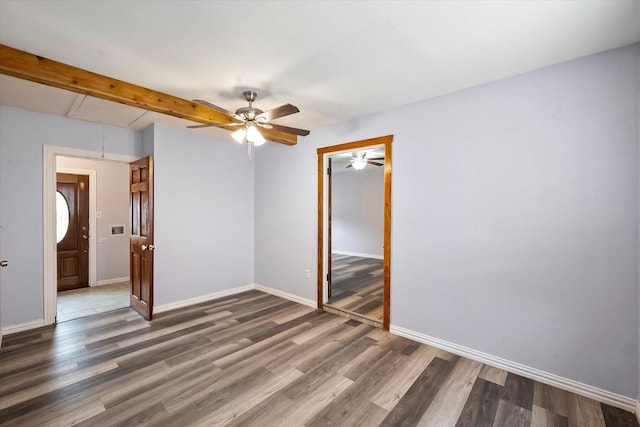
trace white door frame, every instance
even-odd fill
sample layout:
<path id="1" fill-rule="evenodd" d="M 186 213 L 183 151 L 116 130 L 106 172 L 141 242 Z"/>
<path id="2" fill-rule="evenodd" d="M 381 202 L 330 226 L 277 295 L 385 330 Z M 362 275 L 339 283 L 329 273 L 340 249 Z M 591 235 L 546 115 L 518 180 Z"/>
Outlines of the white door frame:
<path id="1" fill-rule="evenodd" d="M 66 147 L 43 145 L 43 189 L 42 193 L 43 201 L 43 287 L 44 325 L 55 324 L 57 311 L 57 275 L 56 252 L 56 226 L 55 222 L 56 209 L 55 204 L 56 182 L 56 156 L 74 157 L 95 160 L 105 160 L 126 163 L 136 160 L 135 156 L 114 154 Z"/>

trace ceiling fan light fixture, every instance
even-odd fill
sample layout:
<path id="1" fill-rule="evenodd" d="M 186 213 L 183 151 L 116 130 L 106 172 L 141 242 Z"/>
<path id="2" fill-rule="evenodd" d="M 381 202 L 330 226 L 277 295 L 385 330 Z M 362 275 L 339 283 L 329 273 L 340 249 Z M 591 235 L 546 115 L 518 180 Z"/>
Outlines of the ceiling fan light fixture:
<path id="1" fill-rule="evenodd" d="M 366 160 L 363 158 L 356 158 L 352 163 L 353 168 L 359 171 L 363 169 L 364 169 L 367 164 Z"/>
<path id="2" fill-rule="evenodd" d="M 245 128 L 242 128 L 231 134 L 232 138 L 236 141 L 241 144 L 245 141 L 245 137 L 247 132 Z"/>
<path id="3" fill-rule="evenodd" d="M 259 146 L 265 143 L 266 141 L 256 127 L 252 125 L 248 127 L 247 132 L 247 140 L 252 143 L 256 146 Z"/>

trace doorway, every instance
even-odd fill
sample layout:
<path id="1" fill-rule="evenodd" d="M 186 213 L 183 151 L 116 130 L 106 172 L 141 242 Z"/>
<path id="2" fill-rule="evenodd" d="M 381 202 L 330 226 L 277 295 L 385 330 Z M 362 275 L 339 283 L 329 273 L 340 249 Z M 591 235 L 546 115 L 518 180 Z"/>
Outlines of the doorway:
<path id="1" fill-rule="evenodd" d="M 318 149 L 318 308 L 356 319 L 388 330 L 390 319 L 390 255 L 391 199 L 391 144 L 393 135 L 347 143 Z M 366 206 L 355 206 L 367 202 L 363 193 L 352 197 L 360 200 L 349 200 L 344 191 L 332 187 L 358 181 L 358 191 L 363 191 L 366 186 L 375 186 L 375 169 L 381 165 L 381 172 L 378 179 L 380 195 L 378 205 L 372 200 L 368 207 L 376 211 L 370 216 Z M 355 169 L 359 165 L 360 172 L 349 175 L 342 175 L 336 180 L 335 170 Z M 333 212 L 346 209 L 345 199 L 348 203 L 348 214 L 343 216 L 334 224 Z M 358 221 L 351 221 L 348 225 L 343 224 L 347 215 L 362 215 Z M 366 180 L 369 184 L 364 183 L 365 175 L 356 175 L 364 170 L 364 166 L 369 167 Z M 370 188 L 371 196 L 377 191 Z"/>
<path id="2" fill-rule="evenodd" d="M 90 189 L 96 187 L 95 167 L 82 166 L 82 161 L 90 162 L 95 161 L 121 165 L 128 168 L 128 164 L 136 158 L 129 156 L 89 151 L 71 148 L 44 145 L 43 150 L 43 208 L 44 278 L 43 282 L 44 292 L 44 320 L 46 325 L 55 323 L 58 312 L 57 277 L 56 200 L 56 176 L 58 165 L 61 159 L 69 159 L 77 162 L 73 164 L 65 164 L 60 167 L 62 171 L 69 173 L 89 173 L 89 196 L 90 212 L 88 241 L 89 245 L 89 288 L 83 289 L 107 291 L 107 287 L 101 285 L 116 285 L 129 280 L 128 263 L 128 199 L 124 214 L 125 221 L 111 221 L 104 216 L 104 209 L 98 211 L 96 203 L 96 193 Z M 110 246 L 108 242 L 124 243 L 127 249 L 125 253 L 120 255 L 126 260 L 127 268 L 124 273 L 116 273 L 104 275 L 104 271 L 100 270 L 101 260 L 97 249 L 98 245 Z M 101 216 L 107 231 L 97 232 L 97 216 Z M 127 182 L 125 189 L 128 198 L 128 170 L 123 177 Z M 117 255 L 106 252 L 105 257 L 110 258 Z M 93 314 L 99 310 L 87 311 L 86 314 Z M 122 226 L 126 227 L 121 234 Z M 66 320 L 64 315 L 60 320 Z"/>
<path id="3" fill-rule="evenodd" d="M 129 281 L 128 238 L 129 234 L 128 163 L 63 156 L 57 156 L 56 161 L 57 188 L 56 199 L 57 219 L 56 223 L 58 292 L 56 294 L 56 322 L 65 321 L 122 308 L 129 306 Z M 85 274 L 82 281 L 75 286 L 61 286 L 61 281 L 75 280 L 74 268 L 77 264 Z M 67 200 L 69 208 L 68 222 L 73 223 L 74 216 L 83 218 L 76 233 L 71 226 L 66 232 L 61 226 L 66 225 L 65 217 Z M 72 253 L 69 261 L 67 245 L 62 245 L 69 240 L 77 241 L 80 253 L 76 263 Z M 74 199 L 75 194 L 80 194 L 85 193 L 84 201 L 79 203 Z M 59 195 L 61 189 L 65 193 Z"/>

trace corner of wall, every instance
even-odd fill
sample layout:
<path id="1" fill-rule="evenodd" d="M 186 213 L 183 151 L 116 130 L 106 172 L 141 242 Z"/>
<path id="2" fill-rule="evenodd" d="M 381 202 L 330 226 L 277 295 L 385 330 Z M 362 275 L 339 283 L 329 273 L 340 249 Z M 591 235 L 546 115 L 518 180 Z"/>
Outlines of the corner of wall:
<path id="1" fill-rule="evenodd" d="M 149 156 L 153 155 L 154 147 L 155 122 L 142 131 L 142 149 L 141 156 Z"/>

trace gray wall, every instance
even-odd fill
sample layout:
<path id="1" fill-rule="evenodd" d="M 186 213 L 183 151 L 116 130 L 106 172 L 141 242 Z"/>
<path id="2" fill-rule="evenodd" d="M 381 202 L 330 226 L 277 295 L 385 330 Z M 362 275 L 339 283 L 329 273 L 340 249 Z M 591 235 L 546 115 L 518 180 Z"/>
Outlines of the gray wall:
<path id="1" fill-rule="evenodd" d="M 328 128 L 316 130 L 293 148 L 270 144 L 259 151 L 256 172 L 256 282 L 315 300 L 315 278 L 304 280 L 301 269 L 316 266 L 316 148 L 394 133 L 393 154 L 391 292 L 391 324 L 631 397 L 637 396 L 638 362 L 638 253 L 639 249 L 638 78 L 639 45 L 576 60 Z"/>
<path id="2" fill-rule="evenodd" d="M 355 253 L 379 257 L 383 257 L 384 205 L 384 168 L 370 165 L 358 172 L 352 168 L 345 171 L 332 172 L 332 250 Z"/>
<path id="3" fill-rule="evenodd" d="M 9 262 L 9 267 L 2 269 L 1 310 L 3 327 L 43 318 L 43 224 L 42 193 L 43 145 L 63 146 L 100 152 L 103 144 L 106 152 L 133 156 L 139 154 L 140 134 L 134 131 L 17 109 L 0 105 L 0 225 L 2 229 L 1 253 Z"/>
<path id="4" fill-rule="evenodd" d="M 246 148 L 227 139 L 220 139 L 154 124 L 153 132 L 145 131 L 145 146 L 153 136 L 154 176 L 154 239 L 156 247 L 154 254 L 154 305 L 160 305 L 247 285 L 253 284 L 254 184 L 254 166 L 249 160 Z"/>
<path id="5" fill-rule="evenodd" d="M 0 224 L 2 228 L 1 254 L 10 261 L 10 267 L 2 270 L 1 309 L 3 327 L 43 318 L 42 188 L 42 145 L 66 146 L 100 152 L 104 143 L 105 152 L 139 157 L 153 153 L 155 162 L 155 236 L 157 249 L 155 253 L 155 305 L 172 303 L 253 283 L 254 185 L 254 167 L 248 158 L 245 147 L 222 140 L 185 131 L 156 125 L 143 133 L 0 106 Z"/>
<path id="6" fill-rule="evenodd" d="M 101 212 L 101 218 L 96 218 L 96 230 L 91 231 L 93 242 L 96 246 L 96 270 L 98 282 L 129 277 L 129 239 L 130 235 L 129 222 L 129 165 L 125 163 L 64 157 L 58 157 L 56 167 L 61 168 L 96 170 L 96 210 Z M 111 236 L 111 225 L 125 225 L 125 235 Z M 108 242 L 99 242 L 99 238 L 107 238 Z"/>

